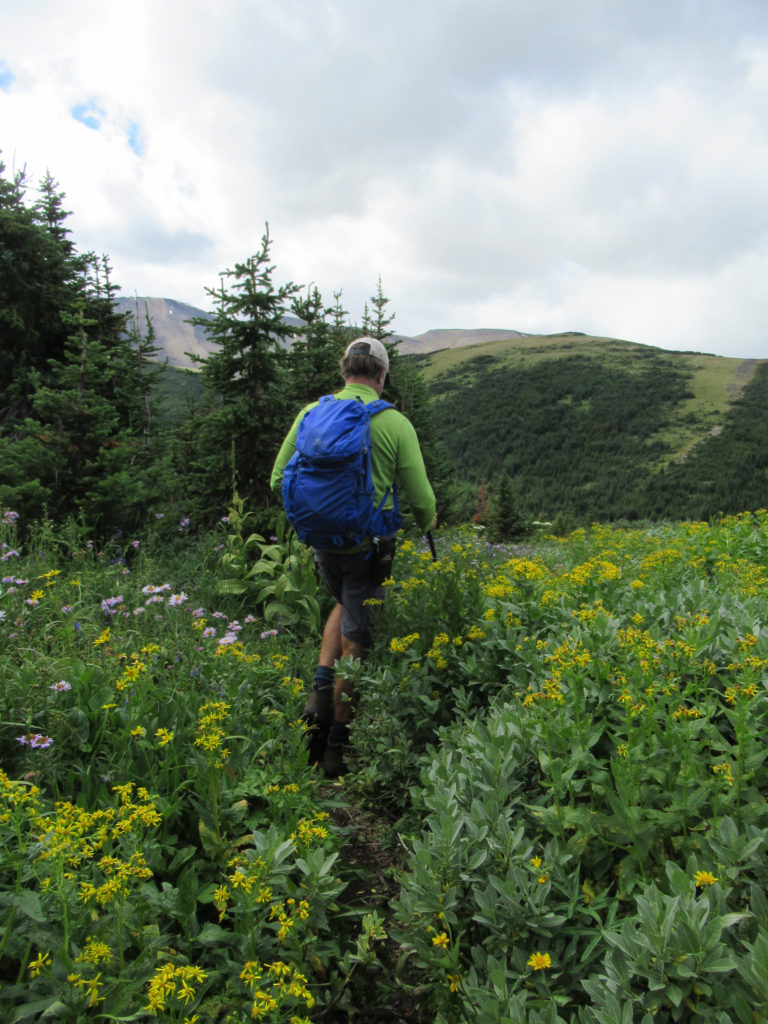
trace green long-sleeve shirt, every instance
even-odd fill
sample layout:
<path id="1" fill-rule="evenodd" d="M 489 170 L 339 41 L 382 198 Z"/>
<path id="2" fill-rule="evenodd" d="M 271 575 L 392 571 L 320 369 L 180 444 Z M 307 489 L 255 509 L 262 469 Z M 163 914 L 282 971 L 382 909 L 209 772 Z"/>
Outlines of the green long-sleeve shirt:
<path id="1" fill-rule="evenodd" d="M 427 476 L 416 432 L 409 420 L 396 409 L 392 408 L 376 414 L 370 420 L 372 477 L 378 504 L 394 482 L 397 486 L 399 494 L 404 497 L 415 517 L 418 527 L 424 531 L 431 529 L 435 514 L 435 497 Z M 276 492 L 280 490 L 284 469 L 295 450 L 298 427 L 304 416 L 319 403 L 315 402 L 303 408 L 295 420 L 278 453 L 271 477 L 271 486 Z M 378 397 L 374 389 L 366 385 L 348 382 L 342 390 L 334 396 L 339 399 L 361 398 L 367 405 Z M 393 507 L 391 494 L 384 507 Z"/>

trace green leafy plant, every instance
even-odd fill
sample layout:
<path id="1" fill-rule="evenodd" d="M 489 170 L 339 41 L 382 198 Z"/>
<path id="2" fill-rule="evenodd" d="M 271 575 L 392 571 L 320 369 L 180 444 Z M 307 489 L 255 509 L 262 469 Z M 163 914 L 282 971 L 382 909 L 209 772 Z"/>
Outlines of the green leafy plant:
<path id="1" fill-rule="evenodd" d="M 254 515 L 243 511 L 244 502 L 235 494 L 223 527 L 225 537 L 220 559 L 217 590 L 220 595 L 245 598 L 260 611 L 267 623 L 284 625 L 300 632 L 308 630 L 316 634 L 320 631 L 322 620 L 322 603 L 311 551 L 286 537 L 286 524 L 282 517 L 278 520 L 277 535 L 268 541 L 259 532 L 247 533 L 247 525 Z"/>

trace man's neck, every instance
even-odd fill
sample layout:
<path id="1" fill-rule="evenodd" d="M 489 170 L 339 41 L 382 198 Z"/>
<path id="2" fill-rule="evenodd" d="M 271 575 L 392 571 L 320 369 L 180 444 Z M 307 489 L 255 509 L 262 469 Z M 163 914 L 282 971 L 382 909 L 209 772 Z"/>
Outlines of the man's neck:
<path id="1" fill-rule="evenodd" d="M 376 392 L 378 397 L 380 397 L 383 389 L 384 380 L 383 378 L 375 379 L 364 377 L 351 377 L 345 378 L 345 384 L 358 384 L 367 386 L 371 388 Z"/>

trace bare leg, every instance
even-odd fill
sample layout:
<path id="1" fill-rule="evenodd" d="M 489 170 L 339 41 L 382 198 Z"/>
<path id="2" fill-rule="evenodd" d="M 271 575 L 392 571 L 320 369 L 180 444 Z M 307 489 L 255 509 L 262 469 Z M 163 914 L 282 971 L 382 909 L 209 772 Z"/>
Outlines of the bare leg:
<path id="1" fill-rule="evenodd" d="M 348 725 L 352 717 L 352 699 L 354 695 L 354 680 L 338 676 L 335 681 L 334 700 L 334 716 L 336 721 Z M 350 656 L 358 662 L 364 658 L 366 651 L 365 647 L 350 640 L 341 634 L 341 652 L 343 657 Z"/>
<path id="2" fill-rule="evenodd" d="M 336 604 L 329 615 L 324 628 L 319 657 L 318 665 L 331 668 L 342 655 L 342 644 L 341 625 L 343 608 L 341 604 Z"/>

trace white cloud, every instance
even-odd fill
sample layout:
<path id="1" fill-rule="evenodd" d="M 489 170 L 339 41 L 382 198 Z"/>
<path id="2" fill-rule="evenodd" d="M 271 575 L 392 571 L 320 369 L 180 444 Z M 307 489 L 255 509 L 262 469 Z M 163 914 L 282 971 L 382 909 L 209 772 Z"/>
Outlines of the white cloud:
<path id="1" fill-rule="evenodd" d="M 28 1 L 0 14 L 0 146 L 5 163 L 26 164 L 37 178 L 48 168 L 66 192 L 77 246 L 109 254 L 124 292 L 163 295 L 202 306 L 220 271 L 257 251 L 266 220 L 270 226 L 277 279 L 317 284 L 329 304 L 336 289 L 355 320 L 381 277 L 401 331 L 414 334 L 432 327 L 504 327 L 529 331 L 584 330 L 673 347 L 766 357 L 768 226 L 764 183 L 768 176 L 768 18 L 763 0 L 704 0 L 695 6 L 663 0 L 541 0 L 536 5 L 518 0 L 393 0 L 385 6 L 352 0 L 114 0 Z M 72 116 L 78 110 L 97 114 L 95 128 Z"/>

